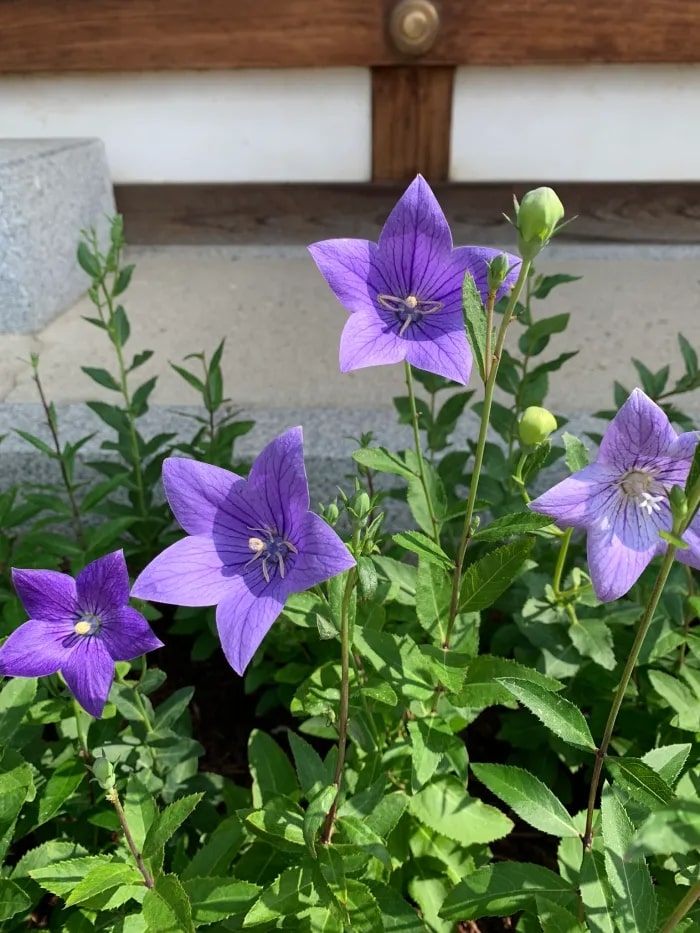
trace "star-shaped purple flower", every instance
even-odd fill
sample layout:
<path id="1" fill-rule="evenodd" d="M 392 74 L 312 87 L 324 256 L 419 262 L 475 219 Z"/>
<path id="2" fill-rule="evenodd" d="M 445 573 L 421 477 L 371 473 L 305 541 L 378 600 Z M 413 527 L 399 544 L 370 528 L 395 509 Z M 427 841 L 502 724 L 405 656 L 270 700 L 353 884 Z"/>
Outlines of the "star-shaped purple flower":
<path id="1" fill-rule="evenodd" d="M 381 231 L 378 243 L 359 239 L 332 239 L 312 244 L 309 249 L 319 269 L 337 298 L 351 314 L 343 330 L 340 345 L 340 368 L 342 372 L 376 365 L 391 364 L 405 360 L 415 367 L 466 384 L 471 373 L 472 356 L 466 335 L 462 307 L 462 288 L 466 272 L 472 275 L 484 302 L 488 297 L 487 263 L 501 251 L 481 247 L 454 247 L 448 223 L 433 193 L 420 174 L 411 184 L 394 208 Z M 510 270 L 498 293 L 498 299 L 513 287 L 522 260 L 509 255 Z"/>
<path id="2" fill-rule="evenodd" d="M 654 557 L 665 552 L 667 545 L 658 532 L 672 530 L 672 517 L 668 494 L 673 485 L 684 486 L 699 436 L 698 432 L 676 434 L 663 410 L 637 387 L 620 409 L 606 431 L 602 440 L 597 461 L 576 472 L 530 503 L 532 510 L 552 517 L 559 525 L 586 529 L 588 559 L 593 587 L 600 601 L 613 601 L 628 592 Z M 682 536 L 689 549 L 676 551 L 676 559 L 700 569 L 700 519 L 699 515 Z"/>
<path id="3" fill-rule="evenodd" d="M 136 580 L 133 593 L 141 598 L 183 606 L 217 606 L 216 619 L 224 653 L 236 672 L 242 674 L 290 594 L 300 592 L 352 567 L 356 563 L 336 533 L 317 515 L 309 511 L 309 493 L 303 458 L 301 428 L 290 429 L 266 446 L 253 464 L 248 481 L 219 467 L 184 458 L 167 458 L 163 466 L 163 480 L 167 498 L 178 521 L 189 536 L 175 543 L 155 558 Z"/>
<path id="4" fill-rule="evenodd" d="M 86 711 L 96 718 L 101 716 L 113 681 L 115 661 L 129 660 L 162 646 L 162 642 L 155 636 L 143 615 L 129 605 L 129 578 L 123 553 L 120 549 L 89 564 L 74 579 L 66 574 L 48 570 L 12 569 L 14 586 L 30 618 L 9 636 L 0 649 L 0 674 L 7 676 L 38 677 L 60 672 L 74 697 Z"/>

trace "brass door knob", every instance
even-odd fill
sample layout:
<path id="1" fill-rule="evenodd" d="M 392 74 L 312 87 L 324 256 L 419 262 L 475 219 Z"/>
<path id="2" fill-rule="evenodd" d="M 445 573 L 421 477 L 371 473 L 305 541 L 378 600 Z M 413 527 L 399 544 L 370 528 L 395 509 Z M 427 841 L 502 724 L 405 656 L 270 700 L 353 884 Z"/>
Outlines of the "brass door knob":
<path id="1" fill-rule="evenodd" d="M 427 52 L 433 45 L 438 35 L 440 24 L 440 18 L 437 8 L 431 0 L 400 0 L 392 11 L 389 22 L 389 31 L 393 44 L 398 51 L 405 54 L 418 56 Z"/>

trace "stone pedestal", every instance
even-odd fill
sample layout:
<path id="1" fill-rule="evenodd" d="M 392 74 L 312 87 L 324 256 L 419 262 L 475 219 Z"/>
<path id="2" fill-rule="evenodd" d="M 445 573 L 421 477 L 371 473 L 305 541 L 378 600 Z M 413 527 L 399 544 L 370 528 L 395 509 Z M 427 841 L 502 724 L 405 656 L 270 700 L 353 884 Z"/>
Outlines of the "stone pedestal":
<path id="1" fill-rule="evenodd" d="M 86 290 L 89 281 L 76 262 L 76 251 L 82 230 L 95 226 L 104 245 L 108 243 L 109 217 L 115 213 L 113 193 L 103 142 L 97 139 L 0 140 L 0 333 L 26 333 L 38 330 L 49 320 L 75 303 Z"/>

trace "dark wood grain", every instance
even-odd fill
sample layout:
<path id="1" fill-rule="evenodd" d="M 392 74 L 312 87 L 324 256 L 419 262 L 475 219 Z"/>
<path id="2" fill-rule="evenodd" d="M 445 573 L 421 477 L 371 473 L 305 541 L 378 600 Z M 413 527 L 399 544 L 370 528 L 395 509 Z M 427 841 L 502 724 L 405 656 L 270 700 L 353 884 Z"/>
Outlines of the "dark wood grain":
<path id="1" fill-rule="evenodd" d="M 372 73 L 372 177 L 375 182 L 408 181 L 420 172 L 432 183 L 446 180 L 448 176 L 450 151 L 452 96 L 454 69 L 450 67 L 424 67 L 413 65 L 373 68 Z"/>
<path id="2" fill-rule="evenodd" d="M 117 206 L 125 215 L 127 239 L 134 244 L 170 244 L 303 245 L 328 237 L 375 237 L 402 190 L 404 185 L 255 185 L 117 186 Z M 570 216 L 579 215 L 565 233 L 567 242 L 656 243 L 700 243 L 700 184 L 614 184 L 563 184 L 555 186 Z M 456 242 L 513 243 L 512 233 L 501 214 L 511 210 L 513 192 L 520 196 L 538 182 L 511 185 L 485 185 L 439 184 L 432 186 L 450 222 Z"/>
<path id="3" fill-rule="evenodd" d="M 125 0 L 0 0 L 0 72 L 88 70 L 101 71 L 283 67 L 377 66 L 409 62 L 393 49 L 385 27 L 391 0 Z M 440 34 L 432 50 L 420 59 L 426 65 L 478 65 L 607 62 L 692 62 L 700 60 L 700 14 L 696 0 L 435 0 L 443 19 Z"/>

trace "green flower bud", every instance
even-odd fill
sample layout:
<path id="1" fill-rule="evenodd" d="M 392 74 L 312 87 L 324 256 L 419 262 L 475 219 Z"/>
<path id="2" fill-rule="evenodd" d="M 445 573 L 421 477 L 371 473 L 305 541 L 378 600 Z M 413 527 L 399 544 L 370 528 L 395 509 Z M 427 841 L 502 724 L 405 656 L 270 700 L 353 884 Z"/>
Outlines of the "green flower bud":
<path id="1" fill-rule="evenodd" d="M 325 508 L 324 515 L 325 519 L 330 525 L 334 526 L 338 520 L 339 516 L 339 511 L 338 507 L 336 503 L 331 503 Z"/>
<path id="2" fill-rule="evenodd" d="M 505 280 L 509 270 L 509 262 L 506 253 L 501 253 L 488 262 L 488 266 L 487 281 L 489 293 L 493 294 L 498 290 Z"/>
<path id="3" fill-rule="evenodd" d="M 364 490 L 360 490 L 353 495 L 350 504 L 350 509 L 358 520 L 366 519 L 370 513 L 371 507 L 370 497 Z"/>
<path id="4" fill-rule="evenodd" d="M 557 422 L 551 412 L 544 408 L 536 406 L 530 406 L 524 412 L 519 424 L 519 437 L 524 446 L 535 447 L 543 443 L 557 427 Z"/>
<path id="5" fill-rule="evenodd" d="M 103 757 L 97 757 L 93 763 L 92 768 L 93 774 L 100 785 L 105 791 L 109 792 L 115 785 L 115 779 L 114 768 L 107 758 Z"/>
<path id="6" fill-rule="evenodd" d="M 548 242 L 554 232 L 557 225 L 564 215 L 564 207 L 555 192 L 550 187 L 541 187 L 526 193 L 517 209 L 516 216 L 516 226 L 519 234 L 518 243 L 521 256 L 527 260 L 532 260 Z"/>
<path id="7" fill-rule="evenodd" d="M 685 519 L 688 513 L 688 504 L 685 492 L 679 485 L 673 485 L 669 493 L 669 500 L 674 521 L 674 523 L 680 523 Z"/>

